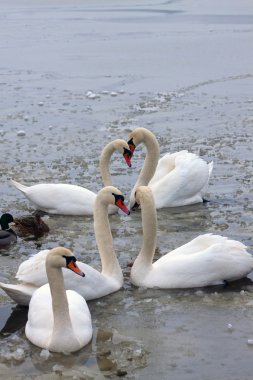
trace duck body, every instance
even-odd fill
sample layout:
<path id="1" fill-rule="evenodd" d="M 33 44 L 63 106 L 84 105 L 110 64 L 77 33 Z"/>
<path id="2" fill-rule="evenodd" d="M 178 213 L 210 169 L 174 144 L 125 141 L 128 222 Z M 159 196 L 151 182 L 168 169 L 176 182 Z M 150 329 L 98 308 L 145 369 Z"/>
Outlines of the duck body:
<path id="1" fill-rule="evenodd" d="M 135 192 L 138 186 L 149 186 L 153 193 L 156 208 L 175 207 L 199 203 L 203 203 L 204 197 L 213 168 L 213 163 L 207 163 L 197 155 L 184 150 L 170 154 L 169 152 L 159 159 L 159 147 L 158 142 L 154 134 L 146 128 L 136 128 L 129 136 L 129 146 L 132 153 L 139 144 L 143 143 L 146 147 L 147 151 L 143 166 L 130 196 L 130 208 L 133 208 L 135 204 Z"/>
<path id="2" fill-rule="evenodd" d="M 90 300 L 102 297 L 119 290 L 123 284 L 123 274 L 114 250 L 113 243 L 108 217 L 108 205 L 116 205 L 127 213 L 129 212 L 123 202 L 124 199 L 121 192 L 116 187 L 108 186 L 99 191 L 96 201 L 94 212 L 94 227 L 98 249 L 101 259 L 102 268 L 101 272 L 82 262 L 78 262 L 78 266 L 86 275 L 85 281 L 70 271 L 64 268 L 62 269 L 65 285 L 67 289 L 75 290 L 87 300 Z M 43 250 L 32 256 L 27 260 L 20 264 L 16 277 L 19 282 L 18 284 L 8 284 L 0 283 L 0 286 L 16 303 L 27 306 L 35 290 L 41 286 L 47 283 L 47 277 L 45 263 L 49 250 Z"/>
<path id="3" fill-rule="evenodd" d="M 151 191 L 147 186 L 142 186 L 137 189 L 136 196 L 141 205 L 143 232 L 143 244 L 140 252 L 133 264 L 131 271 L 130 279 L 133 284 L 137 286 L 164 288 L 189 288 L 209 286 L 221 284 L 225 282 L 237 280 L 249 274 L 253 269 L 253 258 L 251 254 L 247 252 L 245 245 L 238 241 L 229 239 L 220 235 L 204 234 L 197 237 L 188 243 L 164 255 L 160 259 L 153 263 L 153 258 L 156 245 L 156 213 L 153 196 Z"/>
<path id="4" fill-rule="evenodd" d="M 0 221 L 1 228 L 0 233 L 0 249 L 4 249 L 11 245 L 12 244 L 17 242 L 17 236 L 14 230 L 13 230 L 9 227 L 9 223 L 12 223 L 13 221 L 13 217 L 11 214 L 7 213 L 6 213 L 1 216 Z"/>
<path id="5" fill-rule="evenodd" d="M 49 228 L 48 226 L 43 220 L 37 212 L 34 216 L 26 216 L 16 217 L 13 219 L 13 223 L 12 228 L 14 229 L 16 234 L 21 237 L 33 237 L 38 238 L 49 232 Z"/>
<path id="6" fill-rule="evenodd" d="M 46 271 L 49 283 L 41 287 L 34 292 L 29 305 L 28 320 L 25 329 L 25 334 L 30 341 L 37 346 L 55 352 L 64 352 L 68 353 L 77 351 L 89 343 L 92 336 L 92 331 L 91 316 L 87 305 L 85 299 L 76 292 L 72 290 L 65 291 L 62 270 L 63 267 L 70 269 L 83 278 L 84 274 L 76 264 L 76 259 L 68 249 L 62 247 L 58 247 L 49 251 L 46 260 Z"/>
<path id="7" fill-rule="evenodd" d="M 36 209 L 43 211 L 50 214 L 71 215 L 93 215 L 96 197 L 96 193 L 83 187 L 71 184 L 55 183 L 43 183 L 30 186 L 26 186 L 12 179 L 11 182 L 17 189 L 23 193 L 30 202 L 34 205 Z M 102 179 L 106 187 L 112 184 L 111 177 L 109 171 L 109 164 L 112 154 L 116 151 L 123 155 L 129 167 L 131 164 L 131 154 L 127 142 L 121 139 L 117 139 L 107 144 L 102 151 L 99 163 Z M 109 209 L 109 213 L 115 213 L 117 208 L 110 206 Z"/>

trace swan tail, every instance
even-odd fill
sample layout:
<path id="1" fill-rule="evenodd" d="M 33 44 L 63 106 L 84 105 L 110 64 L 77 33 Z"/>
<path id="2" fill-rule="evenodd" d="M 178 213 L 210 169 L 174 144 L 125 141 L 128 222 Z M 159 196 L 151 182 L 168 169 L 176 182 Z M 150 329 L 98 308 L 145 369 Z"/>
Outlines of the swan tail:
<path id="1" fill-rule="evenodd" d="M 24 185 L 12 179 L 10 179 L 10 182 L 19 190 L 25 194 L 26 192 L 27 186 Z"/>
<path id="2" fill-rule="evenodd" d="M 17 285 L 11 284 L 5 284 L 0 282 L 0 288 L 3 289 L 6 294 L 13 300 L 18 304 L 25 306 L 28 306 L 34 291 L 37 289 L 36 287 L 23 285 L 21 284 Z"/>

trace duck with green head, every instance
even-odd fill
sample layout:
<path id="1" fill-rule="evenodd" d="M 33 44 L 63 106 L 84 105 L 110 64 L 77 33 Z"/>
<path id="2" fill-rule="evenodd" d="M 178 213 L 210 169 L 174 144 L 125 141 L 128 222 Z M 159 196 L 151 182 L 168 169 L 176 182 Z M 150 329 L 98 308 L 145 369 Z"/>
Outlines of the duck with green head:
<path id="1" fill-rule="evenodd" d="M 0 249 L 5 248 L 14 243 L 17 241 L 17 236 L 15 232 L 9 227 L 9 223 L 13 222 L 13 218 L 11 214 L 7 213 L 6 213 L 1 216 L 0 221 L 1 228 L 0 233 Z"/>

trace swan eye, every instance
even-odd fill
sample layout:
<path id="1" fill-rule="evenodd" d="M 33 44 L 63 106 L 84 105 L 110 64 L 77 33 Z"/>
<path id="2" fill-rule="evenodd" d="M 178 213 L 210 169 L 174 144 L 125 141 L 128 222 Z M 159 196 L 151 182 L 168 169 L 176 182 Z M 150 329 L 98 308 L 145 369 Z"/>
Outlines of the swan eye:
<path id="1" fill-rule="evenodd" d="M 77 261 L 76 257 L 74 256 L 66 256 L 64 255 L 61 257 L 65 258 L 66 262 L 66 267 L 68 267 L 71 262 L 74 263 Z"/>
<path id="2" fill-rule="evenodd" d="M 131 154 L 133 154 L 136 147 L 136 146 L 133 141 L 133 138 L 131 138 L 128 142 L 129 148 L 131 152 Z"/>

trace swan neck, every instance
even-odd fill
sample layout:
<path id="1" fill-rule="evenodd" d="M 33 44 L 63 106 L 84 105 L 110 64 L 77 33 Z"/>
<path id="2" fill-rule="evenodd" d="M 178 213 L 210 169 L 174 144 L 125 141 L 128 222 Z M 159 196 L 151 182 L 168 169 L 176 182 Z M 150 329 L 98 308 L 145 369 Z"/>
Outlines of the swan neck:
<path id="1" fill-rule="evenodd" d="M 122 272 L 120 267 L 114 250 L 113 241 L 108 215 L 108 205 L 103 202 L 101 202 L 99 196 L 97 196 L 94 211 L 94 227 L 96 240 L 101 260 L 102 270 L 102 274 L 110 276 L 110 277 L 123 278 Z"/>
<path id="2" fill-rule="evenodd" d="M 142 185 L 147 186 L 150 181 L 154 175 L 156 170 L 159 158 L 159 146 L 158 142 L 156 138 L 152 133 L 148 131 L 148 133 L 144 133 L 144 137 L 143 137 L 142 141 L 146 148 L 146 155 L 143 166 L 139 175 L 137 182 L 138 186 Z"/>
<path id="3" fill-rule="evenodd" d="M 62 340 L 63 335 L 65 337 L 73 334 L 72 330 L 72 326 L 69 311 L 69 309 L 66 292 L 64 286 L 64 280 L 62 270 L 61 268 L 51 267 L 46 261 L 46 267 L 49 285 L 51 293 L 52 301 L 52 305 L 54 320 L 52 339 L 51 338 L 50 348 L 52 348 L 59 345 Z"/>
<path id="4" fill-rule="evenodd" d="M 146 267 L 152 265 L 153 259 L 155 252 L 156 247 L 157 231 L 157 215 L 156 210 L 154 204 L 153 198 L 147 198 L 141 201 L 141 214 L 142 218 L 143 240 L 141 250 L 134 264 L 141 265 Z"/>
<path id="5" fill-rule="evenodd" d="M 99 164 L 101 175 L 104 186 L 110 186 L 112 185 L 112 181 L 111 176 L 109 171 L 109 167 L 110 161 L 112 155 L 115 151 L 116 150 L 115 146 L 111 143 L 107 144 L 109 145 L 106 145 L 101 154 Z"/>

